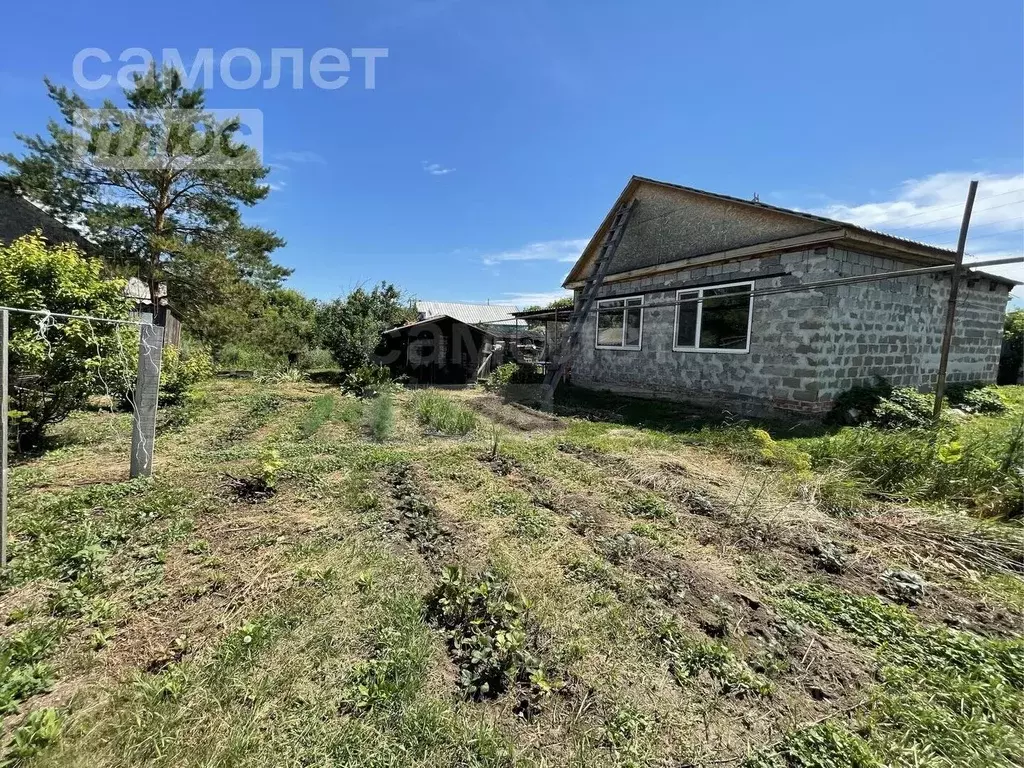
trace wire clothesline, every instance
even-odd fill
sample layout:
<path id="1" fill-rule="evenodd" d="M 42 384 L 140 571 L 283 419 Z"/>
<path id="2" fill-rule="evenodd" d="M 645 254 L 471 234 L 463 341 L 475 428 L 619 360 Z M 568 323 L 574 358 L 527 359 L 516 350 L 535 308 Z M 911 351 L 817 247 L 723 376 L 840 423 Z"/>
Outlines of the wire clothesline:
<path id="1" fill-rule="evenodd" d="M 65 319 L 104 322 L 113 324 L 137 326 L 140 327 L 148 327 L 153 325 L 153 323 L 121 319 L 109 318 L 105 318 L 94 316 L 52 312 L 45 309 L 32 310 L 32 309 L 4 306 L 0 306 L 0 311 L 14 312 L 36 316 Z"/>

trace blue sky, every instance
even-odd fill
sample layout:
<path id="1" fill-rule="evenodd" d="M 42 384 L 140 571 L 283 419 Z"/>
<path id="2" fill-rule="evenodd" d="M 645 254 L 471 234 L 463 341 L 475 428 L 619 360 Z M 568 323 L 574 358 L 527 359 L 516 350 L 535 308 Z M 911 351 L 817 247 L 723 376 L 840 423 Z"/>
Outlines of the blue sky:
<path id="1" fill-rule="evenodd" d="M 290 67 L 280 87 L 232 90 L 217 76 L 207 98 L 209 107 L 263 111 L 265 158 L 274 165 L 272 194 L 247 219 L 275 229 L 289 242 L 276 258 L 295 270 L 290 285 L 324 299 L 366 282 L 392 280 L 419 298 L 528 304 L 557 294 L 562 278 L 632 173 L 785 206 L 813 210 L 929 242 L 952 244 L 968 178 L 982 179 L 969 252 L 983 256 L 1024 252 L 1024 5 L 1017 0 L 991 0 L 966 8 L 961 2 L 755 2 L 683 3 L 676 0 L 515 0 L 320 1 L 178 2 L 171 7 L 114 0 L 103 4 L 57 1 L 4 7 L 3 26 L 26 33 L 5 36 L 0 61 L 0 151 L 18 150 L 13 131 L 36 132 L 53 113 L 41 82 L 43 74 L 72 85 L 72 59 L 83 47 L 103 48 L 115 58 L 127 47 L 177 48 L 188 63 L 199 48 L 252 48 L 269 71 L 273 48 L 302 48 L 307 62 L 319 48 L 388 48 L 388 57 L 377 61 L 376 88 L 363 88 L 361 62 L 353 62 L 352 81 L 336 91 L 314 88 L 306 71 L 304 89 L 290 88 Z M 85 69 L 90 76 L 117 73 L 117 62 Z M 1024 280 L 1024 268 L 1004 270 Z"/>

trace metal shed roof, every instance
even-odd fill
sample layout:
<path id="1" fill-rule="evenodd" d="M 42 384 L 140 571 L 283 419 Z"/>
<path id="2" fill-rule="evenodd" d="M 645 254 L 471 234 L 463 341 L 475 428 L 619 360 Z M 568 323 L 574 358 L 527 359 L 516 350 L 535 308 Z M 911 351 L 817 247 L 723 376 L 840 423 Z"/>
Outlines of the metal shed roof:
<path id="1" fill-rule="evenodd" d="M 523 324 L 511 315 L 520 310 L 517 306 L 505 304 L 483 304 L 431 301 L 416 301 L 416 309 L 421 319 L 439 315 L 446 315 L 467 324 L 476 325 L 498 325 L 515 327 Z"/>

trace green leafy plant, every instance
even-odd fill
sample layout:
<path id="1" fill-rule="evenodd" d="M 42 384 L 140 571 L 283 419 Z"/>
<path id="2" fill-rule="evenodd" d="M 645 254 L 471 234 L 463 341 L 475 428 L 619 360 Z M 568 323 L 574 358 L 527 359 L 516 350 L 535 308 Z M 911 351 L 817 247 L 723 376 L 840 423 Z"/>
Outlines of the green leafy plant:
<path id="1" fill-rule="evenodd" d="M 7 756 L 1 764 L 5 768 L 12 768 L 23 765 L 33 758 L 43 753 L 57 742 L 60 736 L 63 720 L 61 715 L 55 708 L 47 707 L 31 712 L 20 727 L 15 730 L 6 748 Z"/>
<path id="2" fill-rule="evenodd" d="M 947 389 L 946 396 L 951 405 L 969 413 L 986 413 L 991 414 L 1004 412 L 1007 408 L 995 387 L 979 383 L 972 383 L 968 384 L 954 384 Z"/>
<path id="3" fill-rule="evenodd" d="M 659 629 L 658 638 L 669 660 L 670 670 L 680 683 L 684 683 L 705 671 L 718 682 L 722 693 L 740 696 L 752 693 L 763 696 L 769 695 L 773 689 L 771 682 L 755 672 L 726 646 L 720 643 L 692 638 L 683 633 L 674 624 L 665 624 Z"/>
<path id="4" fill-rule="evenodd" d="M 473 577 L 460 568 L 445 568 L 438 584 L 426 598 L 426 616 L 429 621 L 445 631 L 449 652 L 459 669 L 459 683 L 467 697 L 478 699 L 495 697 L 514 683 L 527 684 L 542 695 L 556 689 L 560 684 L 551 680 L 535 649 L 535 641 L 528 622 L 529 605 L 513 587 L 489 571 Z"/>

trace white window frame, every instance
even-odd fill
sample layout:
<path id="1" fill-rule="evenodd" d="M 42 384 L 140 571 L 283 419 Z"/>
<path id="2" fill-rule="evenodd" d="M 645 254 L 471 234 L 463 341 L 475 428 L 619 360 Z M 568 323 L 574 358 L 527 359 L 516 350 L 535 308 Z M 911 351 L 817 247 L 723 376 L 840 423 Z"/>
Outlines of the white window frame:
<path id="1" fill-rule="evenodd" d="M 753 312 L 753 299 L 754 281 L 742 281 L 732 283 L 709 285 L 691 288 L 683 288 L 676 291 L 676 298 L 675 319 L 673 329 L 673 351 L 684 352 L 717 353 L 730 354 L 748 354 L 750 350 L 751 335 Z M 748 323 L 746 333 L 746 343 L 743 349 L 709 348 L 699 347 L 700 342 L 702 323 L 704 291 L 740 286 L 749 286 L 750 290 L 748 313 Z M 695 347 L 677 346 L 678 337 L 681 294 L 697 292 L 697 314 L 695 332 Z"/>
<path id="2" fill-rule="evenodd" d="M 595 314 L 595 349 L 615 350 L 638 351 L 642 349 L 644 317 L 644 295 L 635 295 L 633 296 L 618 297 L 596 300 L 597 310 Z M 622 345 L 599 345 L 600 326 L 599 321 L 602 304 L 607 304 L 613 302 L 622 302 L 623 321 L 622 332 Z M 639 300 L 640 320 L 638 345 L 626 345 L 626 310 L 630 308 L 636 309 L 638 305 L 627 306 L 626 301 Z"/>

